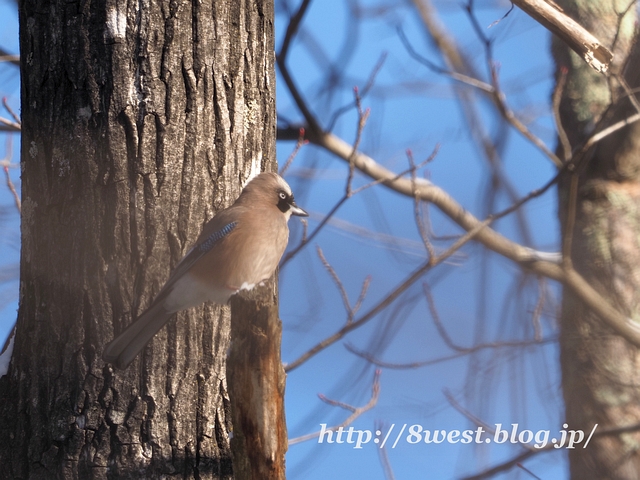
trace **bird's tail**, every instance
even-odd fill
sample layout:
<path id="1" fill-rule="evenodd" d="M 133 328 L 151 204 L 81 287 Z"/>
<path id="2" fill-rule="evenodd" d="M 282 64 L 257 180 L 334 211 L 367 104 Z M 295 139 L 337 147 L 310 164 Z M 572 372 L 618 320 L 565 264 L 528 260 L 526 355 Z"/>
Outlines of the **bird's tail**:
<path id="1" fill-rule="evenodd" d="M 117 337 L 106 346 L 102 356 L 103 360 L 121 369 L 125 369 L 144 348 L 151 339 L 169 320 L 172 316 L 174 312 L 167 312 L 164 307 L 163 302 L 157 302 L 148 309 L 134 322 Z"/>

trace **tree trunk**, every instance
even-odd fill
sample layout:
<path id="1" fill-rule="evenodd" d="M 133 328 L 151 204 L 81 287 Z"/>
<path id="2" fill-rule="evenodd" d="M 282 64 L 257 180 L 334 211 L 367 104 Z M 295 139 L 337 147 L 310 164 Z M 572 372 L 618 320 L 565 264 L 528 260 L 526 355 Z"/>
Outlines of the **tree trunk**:
<path id="1" fill-rule="evenodd" d="M 233 201 L 251 172 L 275 168 L 275 81 L 272 1 L 231 0 L 114 2 L 109 0 L 82 2 L 26 0 L 19 2 L 22 91 L 22 181 L 23 203 L 20 302 L 14 353 L 9 372 L 0 382 L 0 478 L 119 478 L 231 478 L 232 470 L 228 435 L 230 424 L 225 367 L 230 331 L 229 310 L 207 306 L 178 314 L 126 371 L 115 371 L 101 361 L 102 347 L 144 310 L 210 217 Z"/>
<path id="2" fill-rule="evenodd" d="M 578 163 L 575 171 L 566 173 L 559 186 L 560 214 L 564 243 L 570 245 L 572 266 L 620 312 L 640 323 L 640 123 L 635 123 L 604 139 Z M 561 323 L 561 360 L 567 424 L 571 430 L 580 429 L 588 435 L 597 423 L 596 433 L 586 450 L 580 447 L 569 451 L 571 477 L 575 479 L 640 479 L 639 431 L 598 436 L 597 432 L 640 423 L 640 352 L 609 329 L 567 290 L 564 291 Z M 565 46 L 554 40 L 553 50 L 557 65 L 557 79 L 566 71 L 567 77 L 560 109 L 562 124 L 573 149 L 592 133 L 594 124 L 601 129 L 636 112 L 617 79 L 596 73 Z M 601 40 L 615 55 L 613 72 L 624 76 L 632 89 L 640 86 L 640 51 L 638 43 L 633 43 L 637 14 L 634 5 L 622 16 L 630 2 L 609 0 L 557 1 L 566 12 Z"/>
<path id="3" fill-rule="evenodd" d="M 231 399 L 233 426 L 232 450 L 235 480 L 285 480 L 284 458 L 288 445 L 284 407 L 285 372 L 281 360 L 281 338 L 282 326 L 278 315 L 277 294 L 272 282 L 267 287 L 258 289 L 250 294 L 238 295 L 231 299 L 233 318 L 231 329 L 232 341 L 228 361 L 229 394 Z"/>

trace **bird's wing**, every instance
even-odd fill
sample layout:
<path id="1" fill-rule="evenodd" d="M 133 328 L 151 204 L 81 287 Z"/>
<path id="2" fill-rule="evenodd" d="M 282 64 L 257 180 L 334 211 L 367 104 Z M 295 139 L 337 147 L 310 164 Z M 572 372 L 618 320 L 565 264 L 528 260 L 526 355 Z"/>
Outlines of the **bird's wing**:
<path id="1" fill-rule="evenodd" d="M 206 223 L 196 243 L 176 266 L 169 278 L 158 294 L 155 298 L 150 307 L 164 300 L 175 284 L 183 275 L 189 271 L 198 260 L 231 234 L 236 229 L 240 222 L 237 220 L 240 216 L 244 207 L 235 206 L 237 207 L 228 208 L 220 212 L 212 219 Z"/>
<path id="2" fill-rule="evenodd" d="M 239 221 L 233 220 L 239 212 L 231 212 L 227 209 L 221 212 L 206 224 L 196 244 L 178 264 L 161 290 L 147 309 L 130 325 L 111 342 L 107 345 L 103 353 L 104 360 L 122 369 L 126 368 L 151 339 L 167 322 L 172 316 L 174 312 L 166 309 L 163 302 L 175 284 L 199 259 L 231 234 L 238 225 Z"/>

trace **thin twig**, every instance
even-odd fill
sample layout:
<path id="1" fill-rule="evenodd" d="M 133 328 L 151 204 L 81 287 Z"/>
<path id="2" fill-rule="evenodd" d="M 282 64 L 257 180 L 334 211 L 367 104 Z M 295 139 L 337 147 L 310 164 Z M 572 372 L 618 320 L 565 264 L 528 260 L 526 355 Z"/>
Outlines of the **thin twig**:
<path id="1" fill-rule="evenodd" d="M 395 476 L 389 459 L 387 450 L 386 445 L 382 445 L 378 450 L 379 457 L 385 476 L 385 480 L 395 480 Z M 376 422 L 375 427 L 377 431 L 383 432 L 385 429 L 381 422 Z"/>
<path id="2" fill-rule="evenodd" d="M 327 431 L 336 431 L 347 426 L 364 413 L 372 409 L 377 403 L 380 392 L 380 381 L 381 370 L 376 368 L 372 385 L 372 392 L 368 403 L 360 407 L 355 407 L 342 402 L 329 399 L 320 393 L 318 397 L 324 402 L 330 405 L 340 407 L 352 412 L 350 416 L 344 421 L 338 425 L 324 429 Z M 293 438 L 289 440 L 289 445 L 292 445 L 313 439 L 319 437 L 322 432 L 319 431 L 302 436 Z"/>
<path id="3" fill-rule="evenodd" d="M 566 212 L 566 216 L 562 241 L 562 255 L 563 267 L 568 270 L 573 268 L 572 265 L 572 242 L 576 219 L 577 211 L 578 179 L 578 175 L 576 171 L 571 172 L 569 182 L 568 203 Z"/>
<path id="4" fill-rule="evenodd" d="M 378 179 L 370 182 L 355 189 L 350 192 L 350 197 L 346 194 L 341 197 L 319 224 L 308 236 L 304 236 L 299 244 L 284 256 L 280 264 L 280 269 L 284 266 L 308 244 L 313 240 L 313 239 L 324 227 L 332 218 L 339 209 L 349 198 L 354 196 L 369 188 L 384 182 L 386 180 Z M 419 168 L 432 161 L 436 156 L 439 150 L 440 146 L 436 145 L 431 155 L 416 167 Z M 410 168 L 395 175 L 394 180 L 400 179 L 410 171 Z"/>
<path id="5" fill-rule="evenodd" d="M 561 167 L 564 162 L 555 154 L 549 149 L 543 141 L 532 133 L 517 117 L 507 104 L 505 96 L 499 86 L 499 80 L 498 71 L 494 64 L 491 69 L 492 80 L 494 87 L 495 102 L 499 111 L 505 119 L 511 125 L 553 162 L 556 167 Z"/>
<path id="6" fill-rule="evenodd" d="M 485 123 L 475 105 L 475 100 L 471 92 L 466 89 L 455 88 L 455 93 L 457 94 L 473 139 L 479 144 L 491 169 L 497 184 L 491 189 L 495 194 L 499 193 L 500 187 L 504 188 L 511 202 L 515 202 L 518 197 L 518 192 L 512 185 L 504 171 L 499 152 L 499 146 L 491 137 L 484 127 Z M 454 41 L 437 20 L 437 14 L 429 0 L 413 0 L 419 10 L 424 23 L 449 68 L 456 71 L 465 73 L 474 71 L 473 66 L 464 56 Z M 516 211 L 516 220 L 525 243 L 532 243 L 530 229 L 526 217 L 522 211 Z M 490 73 L 496 67 L 492 57 L 491 42 L 480 30 L 478 35 L 485 46 L 486 63 Z M 503 112 L 496 104 L 501 97 L 500 92 L 496 91 L 493 84 L 487 98 L 489 99 L 506 125 L 510 124 L 504 117 Z M 473 5 L 470 5 L 469 14 L 479 29 L 479 24 L 473 12 Z"/>
<path id="7" fill-rule="evenodd" d="M 639 0 L 631 0 L 625 9 L 621 12 L 616 12 L 618 17 L 617 21 L 617 25 L 615 29 L 615 35 L 610 47 L 611 51 L 615 51 L 619 37 L 623 20 L 627 14 L 637 2 Z M 616 4 L 614 4 L 613 7 L 615 9 Z"/>
<path id="8" fill-rule="evenodd" d="M 633 344 L 640 346 L 640 328 L 629 318 L 617 310 L 581 276 L 573 270 L 568 271 L 560 266 L 554 261 L 545 260 L 524 246 L 509 240 L 491 228 L 481 229 L 477 235 L 477 240 L 490 249 L 537 274 L 557 280 L 573 291 L 580 300 L 603 320 L 610 328 Z M 285 60 L 286 56 L 282 56 L 278 61 L 284 80 L 309 127 L 308 135 L 310 140 L 348 162 L 373 179 L 407 196 L 413 196 L 411 182 L 400 178 L 369 157 L 359 152 L 354 154 L 353 147 L 332 134 L 323 131 L 305 103 L 286 69 Z M 480 221 L 464 209 L 443 190 L 432 184 L 420 181 L 420 194 L 422 199 L 433 203 L 447 216 L 468 232 L 480 225 Z M 591 137 L 577 152 L 583 152 L 616 129 L 622 128 L 640 118 L 640 113 L 623 120 Z M 602 64 L 603 59 L 597 56 L 602 53 L 596 45 L 589 44 L 588 51 L 591 55 L 592 66 L 594 58 Z M 573 168 L 583 159 L 584 155 L 573 156 L 573 161 L 565 164 Z M 291 38 L 297 27 L 290 25 L 287 31 L 287 41 Z M 308 6 L 309 1 L 304 0 L 298 12 L 302 15 Z M 319 345 L 312 354 L 326 347 Z M 350 327 L 356 328 L 356 321 Z M 338 208 L 344 202 L 339 202 Z M 280 53 L 287 53 L 285 49 Z"/>
<path id="9" fill-rule="evenodd" d="M 515 4 L 541 24 L 558 36 L 593 68 L 600 73 L 606 74 L 613 59 L 613 53 L 599 40 L 565 13 L 554 7 L 554 3 L 543 0 L 511 0 Z"/>
<path id="10" fill-rule="evenodd" d="M 320 132 L 321 128 L 318 122 L 307 105 L 301 93 L 297 87 L 286 65 L 286 62 L 290 46 L 307 11 L 312 0 L 303 0 L 299 8 L 296 12 L 290 19 L 280 51 L 277 55 L 276 60 L 284 81 L 298 108 L 304 116 L 309 128 L 315 132 Z"/>
<path id="11" fill-rule="evenodd" d="M 299 128 L 299 134 L 297 142 L 292 152 L 283 166 L 280 170 L 278 174 L 283 177 L 290 166 L 297 155 L 302 146 L 307 144 L 309 142 L 304 138 L 305 132 L 304 128 Z"/>
<path id="12" fill-rule="evenodd" d="M 465 408 L 457 401 L 452 393 L 446 388 L 442 391 L 445 397 L 452 407 L 477 426 L 482 427 L 485 432 L 491 435 L 495 434 L 495 429 L 486 422 L 481 419 Z"/>
<path id="13" fill-rule="evenodd" d="M 522 463 L 517 463 L 516 466 L 528 474 L 533 478 L 537 480 L 543 480 L 538 476 L 536 475 L 531 471 L 525 467 L 524 466 Z"/>
<path id="14" fill-rule="evenodd" d="M 316 246 L 318 256 L 320 259 L 324 267 L 332 278 L 341 295 L 344 307 L 348 315 L 351 316 L 352 309 L 349 300 L 348 295 L 345 288 L 335 270 L 329 263 L 326 259 L 320 246 Z"/>
<path id="15" fill-rule="evenodd" d="M 438 153 L 441 146 L 437 143 L 429 157 L 415 167 L 417 170 L 434 160 Z M 367 184 L 363 185 L 352 192 L 352 196 L 364 190 L 385 182 L 385 179 L 380 178 L 374 180 Z M 403 177 L 411 171 L 411 167 L 403 171 L 402 171 L 395 176 L 393 180 L 394 181 Z"/>
<path id="16" fill-rule="evenodd" d="M 13 165 L 9 162 L 12 156 L 12 144 L 13 146 L 12 136 L 8 135 L 6 139 L 6 147 L 5 158 L 0 161 L 0 165 L 3 167 L 6 179 L 6 184 L 13 196 L 16 207 L 19 213 L 21 213 L 21 200 L 11 179 L 9 171 L 9 167 Z"/>
<path id="17" fill-rule="evenodd" d="M 486 61 L 490 74 L 494 64 L 493 59 L 493 39 L 489 38 L 484 32 L 474 12 L 474 0 L 468 0 L 465 8 L 476 35 L 483 44 L 485 52 Z M 493 85 L 494 89 L 495 94 L 495 85 Z"/>
<path id="18" fill-rule="evenodd" d="M 441 322 L 429 285 L 425 282 L 423 282 L 423 291 L 427 302 L 428 308 L 438 332 L 438 333 L 448 347 L 455 351 L 468 353 L 468 349 L 455 344 Z"/>
<path id="19" fill-rule="evenodd" d="M 459 82 L 476 88 L 486 93 L 493 94 L 493 87 L 489 84 L 473 77 L 454 71 L 443 68 L 437 65 L 419 54 L 416 51 L 408 40 L 402 28 L 399 26 L 397 29 L 398 35 L 403 45 L 411 57 L 431 70 L 436 73 L 445 75 Z"/>
<path id="20" fill-rule="evenodd" d="M 616 74 L 615 77 L 623 89 L 625 91 L 626 95 L 636 111 L 640 113 L 640 104 L 635 94 L 624 77 Z"/>
<path id="21" fill-rule="evenodd" d="M 597 315 L 615 332 L 635 345 L 640 346 L 640 326 L 615 308 L 577 272 L 565 270 L 554 261 L 543 258 L 528 248 L 506 238 L 491 228 L 486 228 L 477 233 L 477 240 L 488 248 L 537 274 L 559 281 L 572 291 L 589 308 Z M 482 225 L 480 221 L 455 201 L 447 192 L 428 181 L 421 181 L 419 191 L 422 199 L 431 202 L 448 217 L 468 232 Z M 413 188 L 407 179 L 399 178 L 393 173 L 365 154 L 360 153 L 355 157 L 356 167 L 365 174 L 394 190 L 407 196 L 412 196 Z M 310 139 L 342 159 L 347 159 L 352 153 L 352 147 L 331 133 Z M 563 165 L 562 169 L 574 168 L 576 160 Z"/>
<path id="22" fill-rule="evenodd" d="M 387 56 L 385 51 L 380 57 L 369 76 L 368 80 L 360 94 L 361 98 L 365 98 L 368 93 L 375 83 L 375 80 L 385 61 Z M 340 116 L 341 116 L 348 111 L 357 106 L 355 102 L 351 102 L 338 109 L 333 115 L 326 129 L 329 132 L 333 131 L 336 123 Z"/>
<path id="23" fill-rule="evenodd" d="M 421 201 L 419 195 L 417 194 L 416 167 L 411 150 L 407 150 L 407 156 L 409 161 L 413 192 L 414 218 L 416 224 L 418 228 L 418 231 L 426 250 L 428 254 L 428 258 L 431 259 L 435 258 L 436 254 L 433 245 L 429 239 L 427 230 L 421 214 Z"/>
<path id="24" fill-rule="evenodd" d="M 415 369 L 442 363 L 460 358 L 479 351 L 490 349 L 513 348 L 524 348 L 534 346 L 542 346 L 551 343 L 557 342 L 557 338 L 552 337 L 539 340 L 520 341 L 508 342 L 510 341 L 485 343 L 480 344 L 467 348 L 456 353 L 426 360 L 405 363 L 391 362 L 384 361 L 376 357 L 372 354 L 358 349 L 353 345 L 349 343 L 345 344 L 345 348 L 351 353 L 364 359 L 378 367 L 396 370 Z"/>
<path id="25" fill-rule="evenodd" d="M 21 202 L 18 194 L 12 181 L 11 180 L 8 167 L 4 166 L 3 168 L 5 173 L 6 179 L 6 184 L 13 196 L 16 207 L 19 213 L 21 212 Z"/>
<path id="26" fill-rule="evenodd" d="M 304 236 L 298 245 L 285 255 L 280 264 L 281 269 L 301 250 L 314 239 L 314 238 L 322 229 L 339 209 L 349 198 L 344 194 L 337 202 L 314 230 L 308 236 Z"/>
<path id="27" fill-rule="evenodd" d="M 542 329 L 540 320 L 545 305 L 546 293 L 546 281 L 544 277 L 538 277 L 539 289 L 539 293 L 537 302 L 533 312 L 532 318 L 532 322 L 534 330 L 534 338 L 539 341 L 542 337 Z"/>
<path id="28" fill-rule="evenodd" d="M 4 125 L 6 127 L 1 129 L 4 131 L 17 131 L 15 132 L 21 131 L 21 126 L 20 124 L 2 117 L 0 117 L 0 124 Z"/>
<path id="29" fill-rule="evenodd" d="M 520 463 L 534 455 L 547 452 L 556 451 L 555 444 L 550 443 L 536 451 L 526 451 L 517 455 L 506 461 L 487 469 L 480 473 L 470 476 L 464 477 L 460 480 L 484 480 L 495 476 L 500 473 L 510 470 L 511 468 L 518 467 Z M 640 431 L 640 424 L 632 424 L 632 425 L 600 430 L 594 433 L 594 436 L 601 436 L 618 435 L 622 433 L 635 432 Z"/>
<path id="30" fill-rule="evenodd" d="M 14 65 L 19 67 L 20 65 L 20 57 L 19 55 L 9 54 L 6 50 L 2 49 L 0 49 L 0 62 L 6 63 L 10 63 Z"/>
<path id="31" fill-rule="evenodd" d="M 636 113 L 622 120 L 621 120 L 591 136 L 578 151 L 585 152 L 593 146 L 608 136 L 623 128 L 632 124 L 640 120 L 640 113 Z"/>
<path id="32" fill-rule="evenodd" d="M 515 6 L 512 2 L 511 5 L 509 9 L 502 17 L 497 20 L 496 20 L 489 25 L 488 28 L 491 28 L 495 26 L 508 17 L 511 13 L 514 10 Z"/>
<path id="33" fill-rule="evenodd" d="M 3 97 L 3 105 L 5 108 L 11 115 L 14 119 L 16 123 L 16 124 L 21 125 L 21 120 L 19 116 L 13 110 L 8 103 L 7 97 Z"/>
<path id="34" fill-rule="evenodd" d="M 367 275 L 364 280 L 361 289 L 359 296 L 354 306 L 350 312 L 350 317 L 347 319 L 349 324 L 353 319 L 361 307 L 366 295 L 372 279 L 372 275 Z"/>
<path id="35" fill-rule="evenodd" d="M 515 456 L 511 459 L 498 465 L 488 469 L 480 473 L 462 478 L 461 480 L 482 480 L 490 478 L 498 474 L 519 466 L 522 462 L 535 455 L 540 453 L 547 452 L 556 451 L 553 444 L 549 443 L 548 445 L 535 451 L 527 450 Z"/>
<path id="36" fill-rule="evenodd" d="M 493 50 L 492 48 L 493 40 L 486 36 L 474 12 L 474 4 L 473 0 L 469 0 L 466 7 L 466 11 L 469 17 L 476 34 L 483 44 L 485 49 L 486 62 L 491 80 L 493 99 L 498 111 L 505 120 L 535 146 L 559 168 L 562 164 L 561 160 L 546 146 L 544 142 L 532 133 L 517 117 L 507 104 L 505 95 L 500 86 L 497 66 L 493 58 Z"/>
<path id="37" fill-rule="evenodd" d="M 401 283 L 359 319 L 345 325 L 333 334 L 320 342 L 299 357 L 294 361 L 285 365 L 285 371 L 290 372 L 320 352 L 341 339 L 349 332 L 362 326 L 396 300 L 399 296 L 428 271 L 441 263 L 480 233 L 491 222 L 485 221 L 479 223 L 476 227 L 470 230 L 447 249 L 434 260 L 430 259 L 424 263 L 413 272 Z"/>
<path id="38" fill-rule="evenodd" d="M 354 87 L 354 94 L 356 107 L 358 114 L 358 122 L 356 136 L 353 146 L 352 153 L 348 160 L 349 166 L 349 171 L 345 188 L 345 195 L 350 198 L 353 194 L 352 189 L 352 184 L 355 168 L 353 160 L 358 151 L 362 136 L 363 131 L 370 113 L 370 108 L 363 111 L 358 86 Z"/>
<path id="39" fill-rule="evenodd" d="M 552 108 L 559 140 L 563 150 L 563 158 L 565 163 L 571 159 L 572 150 L 570 141 L 562 124 L 562 120 L 560 114 L 560 104 L 566 83 L 568 72 L 567 67 L 560 67 L 560 74 L 557 80 L 552 99 Z"/>

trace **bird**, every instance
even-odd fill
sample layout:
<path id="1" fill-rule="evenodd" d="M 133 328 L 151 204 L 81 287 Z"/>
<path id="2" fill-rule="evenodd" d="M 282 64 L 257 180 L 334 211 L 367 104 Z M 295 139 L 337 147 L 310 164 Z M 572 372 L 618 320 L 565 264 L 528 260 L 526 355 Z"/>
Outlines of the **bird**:
<path id="1" fill-rule="evenodd" d="M 226 304 L 230 297 L 242 290 L 249 290 L 271 277 L 277 267 L 287 245 L 289 236 L 288 221 L 292 215 L 305 217 L 309 214 L 297 205 L 290 187 L 284 179 L 275 173 L 259 173 L 246 185 L 233 205 L 217 213 L 204 227 L 195 244 L 177 265 L 162 288 L 147 309 L 129 326 L 104 348 L 102 359 L 122 370 L 127 367 L 160 329 L 171 319 L 174 313 L 209 301 L 222 305 Z"/>

